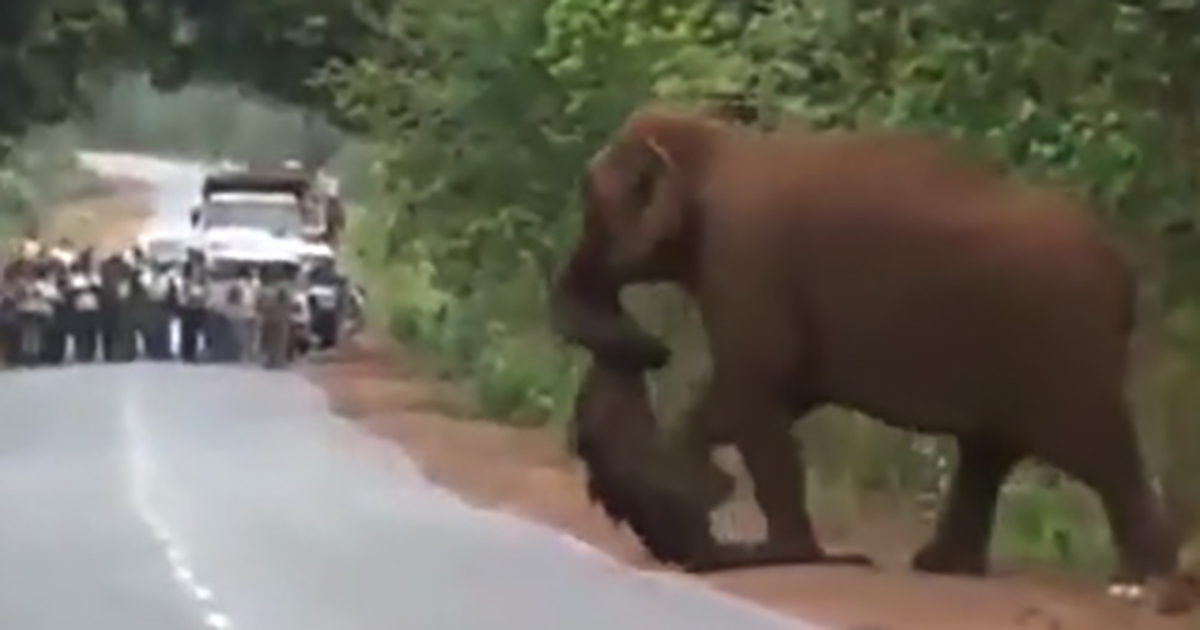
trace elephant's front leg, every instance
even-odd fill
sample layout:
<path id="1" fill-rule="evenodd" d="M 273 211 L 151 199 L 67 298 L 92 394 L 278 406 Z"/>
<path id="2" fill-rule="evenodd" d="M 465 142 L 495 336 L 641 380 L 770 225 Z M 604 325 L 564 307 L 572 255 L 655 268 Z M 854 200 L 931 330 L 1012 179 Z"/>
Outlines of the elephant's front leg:
<path id="1" fill-rule="evenodd" d="M 673 451 L 678 454 L 687 471 L 689 478 L 693 479 L 707 510 L 713 510 L 731 496 L 734 491 L 735 483 L 731 475 L 716 465 L 713 459 L 713 451 L 718 447 L 732 443 L 733 439 L 727 428 L 719 424 L 720 418 L 715 412 L 712 386 L 706 385 L 684 414 L 678 432 L 674 437 Z"/>
<path id="2" fill-rule="evenodd" d="M 689 568 L 695 571 L 713 571 L 737 568 L 786 564 L 837 564 L 870 565 L 871 561 L 862 554 L 827 553 L 818 543 L 806 505 L 806 491 L 801 453 L 798 444 L 790 436 L 791 415 L 784 405 L 773 411 L 762 405 L 746 404 L 739 407 L 745 410 L 734 434 L 735 442 L 753 482 L 755 497 L 767 520 L 767 539 L 761 543 L 746 545 L 724 545 L 717 548 L 705 562 Z M 718 405 L 715 409 L 723 412 L 740 406 Z"/>
<path id="3" fill-rule="evenodd" d="M 770 430 L 746 431 L 738 436 L 737 445 L 753 483 L 755 497 L 766 519 L 767 539 L 749 550 L 750 562 L 758 565 L 804 563 L 871 565 L 870 558 L 858 553 L 831 553 L 824 550 L 817 540 L 806 504 L 806 486 L 801 446 L 792 438 L 784 424 Z"/>

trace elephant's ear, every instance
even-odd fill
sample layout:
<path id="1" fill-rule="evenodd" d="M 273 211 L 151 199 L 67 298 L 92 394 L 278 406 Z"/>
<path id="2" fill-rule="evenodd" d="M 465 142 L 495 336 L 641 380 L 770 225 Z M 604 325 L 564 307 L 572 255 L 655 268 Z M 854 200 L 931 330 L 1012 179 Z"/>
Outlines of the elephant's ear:
<path id="1" fill-rule="evenodd" d="M 662 246 L 681 232 L 684 222 L 684 182 L 678 162 L 665 145 L 651 137 L 639 141 L 629 147 L 630 155 L 629 164 L 633 166 L 627 186 L 632 212 L 614 251 L 618 264 L 638 265 L 652 259 Z"/>

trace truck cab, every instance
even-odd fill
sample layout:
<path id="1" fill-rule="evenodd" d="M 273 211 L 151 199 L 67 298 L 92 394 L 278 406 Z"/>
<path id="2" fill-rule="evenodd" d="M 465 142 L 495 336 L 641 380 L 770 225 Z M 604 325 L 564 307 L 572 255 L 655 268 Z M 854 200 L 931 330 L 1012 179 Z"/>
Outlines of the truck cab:
<path id="1" fill-rule="evenodd" d="M 325 232 L 325 214 L 314 199 L 312 180 L 306 172 L 287 169 L 278 171 L 254 170 L 231 171 L 209 175 L 205 180 L 202 191 L 202 203 L 192 211 L 191 221 L 193 228 L 202 233 L 229 228 L 260 230 L 281 238 L 319 239 Z"/>

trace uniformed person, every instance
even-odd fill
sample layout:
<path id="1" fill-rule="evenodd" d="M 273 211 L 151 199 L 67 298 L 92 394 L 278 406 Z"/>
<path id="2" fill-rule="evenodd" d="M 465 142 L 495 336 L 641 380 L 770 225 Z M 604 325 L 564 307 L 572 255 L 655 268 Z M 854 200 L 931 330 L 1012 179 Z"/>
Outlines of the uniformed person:
<path id="1" fill-rule="evenodd" d="M 284 272 L 291 300 L 289 334 L 289 360 L 307 354 L 313 347 L 313 336 L 311 332 L 312 320 L 312 315 L 309 302 L 306 298 L 308 291 L 307 283 L 300 273 L 298 265 L 284 264 Z"/>
<path id="2" fill-rule="evenodd" d="M 134 292 L 138 290 L 138 279 L 131 251 L 108 256 L 100 265 L 101 289 L 101 336 L 105 360 L 109 362 L 129 362 L 136 358 L 136 339 L 134 311 L 133 306 L 137 297 Z"/>
<path id="3" fill-rule="evenodd" d="M 238 271 L 228 292 L 228 304 L 226 312 L 230 320 L 237 349 L 237 359 L 251 363 L 257 355 L 258 320 L 257 305 L 257 294 L 260 288 L 253 269 L 250 265 L 243 265 Z"/>
<path id="4" fill-rule="evenodd" d="M 144 298 L 139 305 L 138 332 L 147 358 L 157 361 L 168 360 L 172 358 L 170 339 L 174 294 L 169 267 L 166 263 L 155 261 L 143 262 L 140 272 Z"/>
<path id="5" fill-rule="evenodd" d="M 340 197 L 337 191 L 335 184 L 326 202 L 325 231 L 323 239 L 329 246 L 336 249 L 340 241 L 340 237 L 345 226 L 346 217 L 344 208 Z"/>
<path id="6" fill-rule="evenodd" d="M 35 260 L 29 260 L 20 277 L 17 287 L 16 305 L 19 330 L 19 345 L 17 359 L 17 365 L 30 366 L 41 364 L 47 358 L 46 343 L 47 332 L 53 312 L 47 280 L 44 275 L 45 269 L 37 265 Z"/>
<path id="7" fill-rule="evenodd" d="M 54 246 L 49 249 L 48 256 L 65 267 L 71 265 L 77 256 L 76 249 L 73 243 L 68 239 L 64 237 Z"/>
<path id="8" fill-rule="evenodd" d="M 290 280 L 286 271 L 281 264 L 264 265 L 261 289 L 258 294 L 257 306 L 260 327 L 259 340 L 261 359 L 266 368 L 279 368 L 287 364 L 291 354 L 291 320 L 294 298 Z"/>
<path id="9" fill-rule="evenodd" d="M 0 280 L 0 365 L 13 366 L 19 344 L 19 329 L 17 321 L 15 297 L 13 293 L 13 284 L 5 280 Z"/>
<path id="10" fill-rule="evenodd" d="M 0 281 L 0 305 L 4 310 L 2 314 L 6 325 L 2 332 L 4 333 L 5 363 L 8 367 L 18 365 L 20 350 L 20 328 L 17 311 L 17 306 L 20 278 L 24 263 L 24 245 L 22 241 L 14 245 L 11 258 L 4 264 Z"/>
<path id="11" fill-rule="evenodd" d="M 90 363 L 96 360 L 101 324 L 101 313 L 100 279 L 93 266 L 90 252 L 83 252 L 73 263 L 68 271 L 66 296 L 70 309 L 70 321 L 69 328 L 74 361 Z"/>
<path id="12" fill-rule="evenodd" d="M 203 254 L 197 250 L 189 250 L 188 257 L 183 266 L 179 284 L 178 310 L 180 323 L 180 357 L 187 362 L 197 362 L 204 341 L 203 337 L 207 310 L 206 306 L 207 294 L 207 273 L 205 268 Z"/>
<path id="13" fill-rule="evenodd" d="M 235 336 L 229 313 L 231 303 L 240 300 L 240 294 L 236 288 L 234 279 L 226 269 L 218 269 L 210 275 L 207 287 L 206 310 L 204 329 L 206 344 L 205 358 L 209 361 L 218 362 L 231 362 L 236 360 L 238 355 Z"/>
<path id="14" fill-rule="evenodd" d="M 66 296 L 67 267 L 73 258 L 73 252 L 60 248 L 52 248 L 39 263 L 39 290 L 50 305 L 51 312 L 45 331 L 45 337 L 43 362 L 52 365 L 61 365 L 66 359 L 71 312 Z"/>
<path id="15" fill-rule="evenodd" d="M 346 303 L 344 336 L 352 336 L 360 332 L 366 324 L 365 320 L 366 316 L 365 310 L 366 298 L 365 288 L 360 285 L 351 282 L 347 278 L 346 285 Z"/>

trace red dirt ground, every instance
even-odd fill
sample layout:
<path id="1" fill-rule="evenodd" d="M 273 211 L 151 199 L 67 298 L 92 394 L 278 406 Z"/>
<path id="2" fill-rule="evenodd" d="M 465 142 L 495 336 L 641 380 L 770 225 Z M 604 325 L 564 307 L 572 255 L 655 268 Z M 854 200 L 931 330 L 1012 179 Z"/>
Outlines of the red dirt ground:
<path id="1" fill-rule="evenodd" d="M 135 243 L 138 234 L 153 211 L 150 186 L 144 181 L 132 178 L 110 179 L 99 180 L 48 211 L 40 235 L 44 242 L 52 244 L 63 238 L 68 238 L 79 246 L 92 245 L 100 257 L 122 250 Z"/>
<path id="2" fill-rule="evenodd" d="M 336 410 L 378 435 L 401 444 L 431 480 L 457 492 L 476 505 L 507 511 L 559 528 L 637 569 L 668 571 L 647 558 L 631 535 L 614 527 L 586 497 L 579 470 L 552 436 L 546 432 L 466 419 L 454 388 L 421 377 L 394 345 L 373 337 L 349 343 L 334 355 L 304 367 L 305 373 L 328 392 Z M 882 570 L 820 567 L 794 567 L 745 570 L 697 578 L 715 588 L 814 623 L 854 630 L 1006 630 L 1200 630 L 1200 610 L 1186 617 L 1165 618 L 1137 605 L 1104 596 L 1102 584 L 1087 584 L 1008 570 L 988 579 L 963 579 L 914 575 L 901 564 L 924 532 L 898 534 L 883 524 L 887 519 L 867 519 L 867 525 L 850 539 L 885 564 Z"/>

